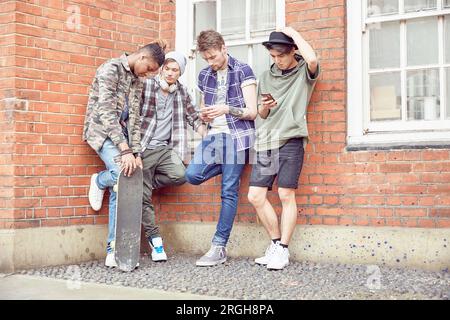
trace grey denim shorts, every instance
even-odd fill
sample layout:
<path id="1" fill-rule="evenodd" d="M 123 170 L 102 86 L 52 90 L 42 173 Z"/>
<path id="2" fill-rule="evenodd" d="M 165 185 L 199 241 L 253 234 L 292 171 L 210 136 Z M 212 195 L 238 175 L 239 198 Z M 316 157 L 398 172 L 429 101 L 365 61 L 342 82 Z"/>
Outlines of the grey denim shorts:
<path id="1" fill-rule="evenodd" d="M 304 153 L 303 142 L 303 138 L 291 138 L 288 142 L 278 149 L 257 152 L 257 159 L 255 164 L 253 164 L 249 185 L 259 187 L 266 187 L 271 191 L 275 178 L 278 177 L 277 180 L 278 187 L 284 188 L 297 189 L 299 179 L 303 164 Z"/>

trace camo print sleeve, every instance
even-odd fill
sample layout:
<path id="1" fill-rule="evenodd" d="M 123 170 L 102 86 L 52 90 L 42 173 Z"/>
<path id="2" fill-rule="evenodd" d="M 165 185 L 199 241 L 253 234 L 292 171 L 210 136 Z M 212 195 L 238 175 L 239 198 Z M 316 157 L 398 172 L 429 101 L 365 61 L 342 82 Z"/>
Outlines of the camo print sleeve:
<path id="1" fill-rule="evenodd" d="M 130 101 L 129 127 L 130 133 L 130 138 L 129 145 L 132 149 L 134 153 L 140 153 L 141 151 L 141 104 L 143 87 L 143 83 L 137 79 L 133 84 L 130 93 L 129 101 Z"/>
<path id="2" fill-rule="evenodd" d="M 118 98 L 117 91 L 119 83 L 119 73 L 116 66 L 113 64 L 105 64 L 99 72 L 97 76 L 99 92 L 98 101 L 98 119 L 102 125 L 108 136 L 113 142 L 116 145 L 127 141 L 123 133 L 119 120 L 119 115 L 116 110 L 117 110 Z"/>

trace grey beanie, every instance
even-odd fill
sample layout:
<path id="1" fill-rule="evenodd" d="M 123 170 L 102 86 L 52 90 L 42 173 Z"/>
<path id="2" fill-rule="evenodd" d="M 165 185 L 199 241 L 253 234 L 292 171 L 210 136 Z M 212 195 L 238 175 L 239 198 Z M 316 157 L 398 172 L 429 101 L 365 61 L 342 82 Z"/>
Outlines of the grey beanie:
<path id="1" fill-rule="evenodd" d="M 170 58 L 171 59 L 175 60 L 178 64 L 180 69 L 180 76 L 183 75 L 184 72 L 186 67 L 187 61 L 186 57 L 182 54 L 173 50 L 165 55 L 165 58 L 166 60 Z"/>

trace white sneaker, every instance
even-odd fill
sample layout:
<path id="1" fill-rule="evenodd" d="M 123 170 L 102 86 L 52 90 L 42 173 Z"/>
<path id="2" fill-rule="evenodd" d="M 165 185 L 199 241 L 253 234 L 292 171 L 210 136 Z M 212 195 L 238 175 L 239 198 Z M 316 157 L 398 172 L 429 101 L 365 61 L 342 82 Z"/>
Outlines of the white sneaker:
<path id="1" fill-rule="evenodd" d="M 110 267 L 117 267 L 117 264 L 115 260 L 115 256 L 114 252 L 112 252 L 107 254 L 105 262 L 105 266 Z"/>
<path id="2" fill-rule="evenodd" d="M 149 242 L 152 249 L 152 254 L 151 252 L 152 259 L 154 262 L 167 261 L 167 256 L 164 250 L 163 245 L 162 238 L 160 237 L 156 237 L 158 238 L 154 238 Z"/>
<path id="3" fill-rule="evenodd" d="M 289 263 L 289 253 L 288 249 L 283 247 L 278 243 L 276 247 L 267 264 L 267 269 L 274 270 L 280 270 L 287 266 Z"/>
<path id="4" fill-rule="evenodd" d="M 279 241 L 275 241 L 277 242 L 275 244 L 272 240 L 270 244 L 267 248 L 265 252 L 264 256 L 255 259 L 255 263 L 261 265 L 267 265 L 269 261 L 272 254 L 274 253 Z"/>
<path id="5" fill-rule="evenodd" d="M 98 174 L 96 173 L 91 176 L 91 178 L 89 192 L 89 202 L 91 206 L 94 211 L 98 211 L 100 210 L 102 206 L 103 198 L 105 191 L 105 190 L 100 189 L 97 185 L 96 181 Z"/>

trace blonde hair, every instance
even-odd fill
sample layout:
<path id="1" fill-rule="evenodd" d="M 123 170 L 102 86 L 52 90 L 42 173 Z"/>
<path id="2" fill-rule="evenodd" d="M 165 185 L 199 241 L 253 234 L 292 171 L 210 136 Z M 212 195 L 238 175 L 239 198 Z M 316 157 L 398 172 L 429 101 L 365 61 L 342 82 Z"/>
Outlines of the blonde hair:
<path id="1" fill-rule="evenodd" d="M 201 32 L 197 38 L 197 49 L 199 52 L 203 52 L 208 50 L 212 48 L 220 50 L 225 43 L 223 38 L 221 34 L 214 30 L 206 30 Z"/>

